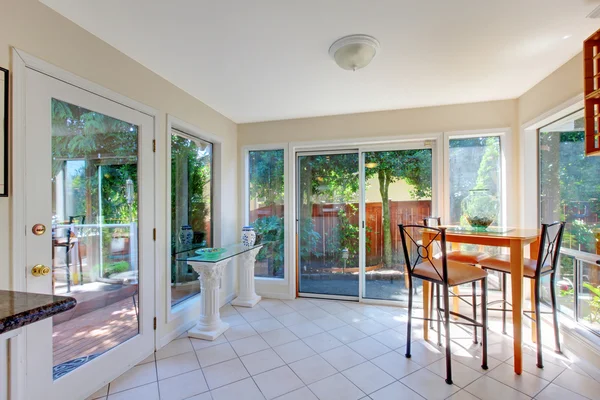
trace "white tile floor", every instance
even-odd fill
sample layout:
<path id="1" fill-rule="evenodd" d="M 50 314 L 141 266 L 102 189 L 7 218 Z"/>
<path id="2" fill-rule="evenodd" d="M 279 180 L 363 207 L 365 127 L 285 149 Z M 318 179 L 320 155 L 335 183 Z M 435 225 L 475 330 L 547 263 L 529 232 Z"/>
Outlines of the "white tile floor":
<path id="1" fill-rule="evenodd" d="M 524 371 L 521 376 L 514 375 L 511 338 L 490 332 L 488 371 L 480 369 L 480 346 L 473 345 L 469 336 L 462 330 L 453 328 L 453 386 L 444 382 L 445 370 L 444 351 L 434 343 L 421 341 L 419 321 L 414 324 L 411 360 L 404 357 L 406 341 L 406 309 L 327 300 L 300 299 L 289 301 L 265 299 L 252 309 L 238 308 L 227 305 L 221 309 L 221 316 L 233 326 L 214 342 L 186 338 L 184 334 L 89 398 L 109 400 L 232 400 L 236 399 L 325 400 L 371 399 L 376 400 L 448 399 L 457 400 L 490 399 L 508 400 L 513 399 L 561 400 L 600 399 L 600 383 L 591 377 L 600 377 L 600 371 L 583 361 L 576 363 L 549 350 L 545 355 L 545 369 L 535 367 L 535 349 L 526 345 Z M 498 333 L 496 321 L 491 321 L 492 329 Z M 545 343 L 553 343 L 550 337 Z"/>

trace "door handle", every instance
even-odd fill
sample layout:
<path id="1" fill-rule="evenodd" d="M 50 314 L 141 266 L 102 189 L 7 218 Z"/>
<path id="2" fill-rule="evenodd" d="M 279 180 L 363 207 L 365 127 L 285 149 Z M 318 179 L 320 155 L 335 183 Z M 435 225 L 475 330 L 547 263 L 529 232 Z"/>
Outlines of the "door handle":
<path id="1" fill-rule="evenodd" d="M 36 277 L 48 275 L 51 271 L 49 267 L 41 264 L 38 264 L 33 267 L 31 271 L 32 275 Z"/>

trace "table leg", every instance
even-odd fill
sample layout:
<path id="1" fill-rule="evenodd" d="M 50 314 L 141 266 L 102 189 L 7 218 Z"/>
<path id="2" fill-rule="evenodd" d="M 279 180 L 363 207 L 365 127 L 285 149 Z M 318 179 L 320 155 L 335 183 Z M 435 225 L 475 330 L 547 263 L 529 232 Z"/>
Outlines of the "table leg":
<path id="1" fill-rule="evenodd" d="M 453 310 L 455 313 L 459 313 L 460 301 L 459 294 L 460 296 L 460 290 L 459 286 L 455 286 L 451 288 L 454 295 L 453 300 Z M 451 245 L 453 251 L 457 251 L 460 250 L 460 243 L 454 242 L 452 242 Z M 452 316 L 453 320 L 458 320 L 458 316 Z"/>
<path id="2" fill-rule="evenodd" d="M 510 244 L 511 281 L 512 297 L 513 331 L 514 361 L 514 372 L 519 375 L 522 373 L 522 309 L 523 287 L 523 269 L 524 255 L 523 257 L 524 243 L 519 239 L 511 239 Z"/>
<path id="3" fill-rule="evenodd" d="M 534 295 L 535 291 L 535 280 L 530 278 L 530 305 L 531 305 L 530 309 L 532 312 L 530 317 L 535 318 L 535 299 Z M 530 258 L 536 260 L 538 259 L 539 246 L 540 244 L 538 239 L 530 244 Z M 531 327 L 531 332 L 533 344 L 537 342 L 537 337 L 536 332 L 538 325 L 541 329 L 541 321 L 539 325 L 536 321 L 532 320 Z"/>
<path id="4" fill-rule="evenodd" d="M 426 319 L 430 318 L 430 297 L 431 283 L 428 281 L 423 281 L 423 315 L 424 319 L 423 324 L 423 334 L 424 340 L 428 340 L 429 321 Z"/>
<path id="5" fill-rule="evenodd" d="M 189 337 L 208 340 L 214 340 L 230 327 L 229 325 L 221 320 L 219 311 L 220 305 L 220 281 L 224 270 L 230 260 L 229 259 L 215 263 L 188 262 L 199 275 L 201 290 L 201 295 L 200 299 L 201 307 L 200 317 L 198 323 L 188 333 Z"/>
<path id="6" fill-rule="evenodd" d="M 245 307 L 252 307 L 258 303 L 262 298 L 256 294 L 255 289 L 254 271 L 256 256 L 261 249 L 262 248 L 257 248 L 244 253 L 238 256 L 239 268 L 239 290 L 238 297 L 232 301 L 231 305 Z"/>

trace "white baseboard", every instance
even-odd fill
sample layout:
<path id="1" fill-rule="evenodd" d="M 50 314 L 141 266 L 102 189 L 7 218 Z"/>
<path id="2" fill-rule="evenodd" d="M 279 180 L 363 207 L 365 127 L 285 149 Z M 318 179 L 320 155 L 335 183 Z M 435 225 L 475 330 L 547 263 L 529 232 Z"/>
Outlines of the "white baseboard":
<path id="1" fill-rule="evenodd" d="M 160 338 L 159 343 L 157 343 L 157 350 L 163 347 L 178 337 L 192 328 L 196 324 L 197 320 L 190 320 L 183 323 L 174 330 L 170 332 L 164 336 Z M 221 302 L 221 307 L 229 303 L 236 297 L 236 293 L 231 293 L 224 298 Z"/>
<path id="2" fill-rule="evenodd" d="M 562 336 L 564 349 L 568 354 L 570 358 L 575 358 L 578 360 L 585 361 L 580 365 L 585 371 L 585 364 L 589 363 L 596 366 L 600 365 L 600 338 L 582 327 L 576 325 L 568 326 L 561 324 L 560 332 Z"/>

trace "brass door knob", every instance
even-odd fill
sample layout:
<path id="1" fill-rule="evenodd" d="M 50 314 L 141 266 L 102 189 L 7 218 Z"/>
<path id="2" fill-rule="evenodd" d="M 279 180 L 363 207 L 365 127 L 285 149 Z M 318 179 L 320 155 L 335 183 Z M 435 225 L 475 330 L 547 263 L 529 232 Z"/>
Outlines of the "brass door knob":
<path id="1" fill-rule="evenodd" d="M 48 275 L 50 273 L 51 269 L 47 266 L 41 265 L 43 264 L 38 264 L 33 267 L 31 271 L 32 275 L 36 277 Z"/>

